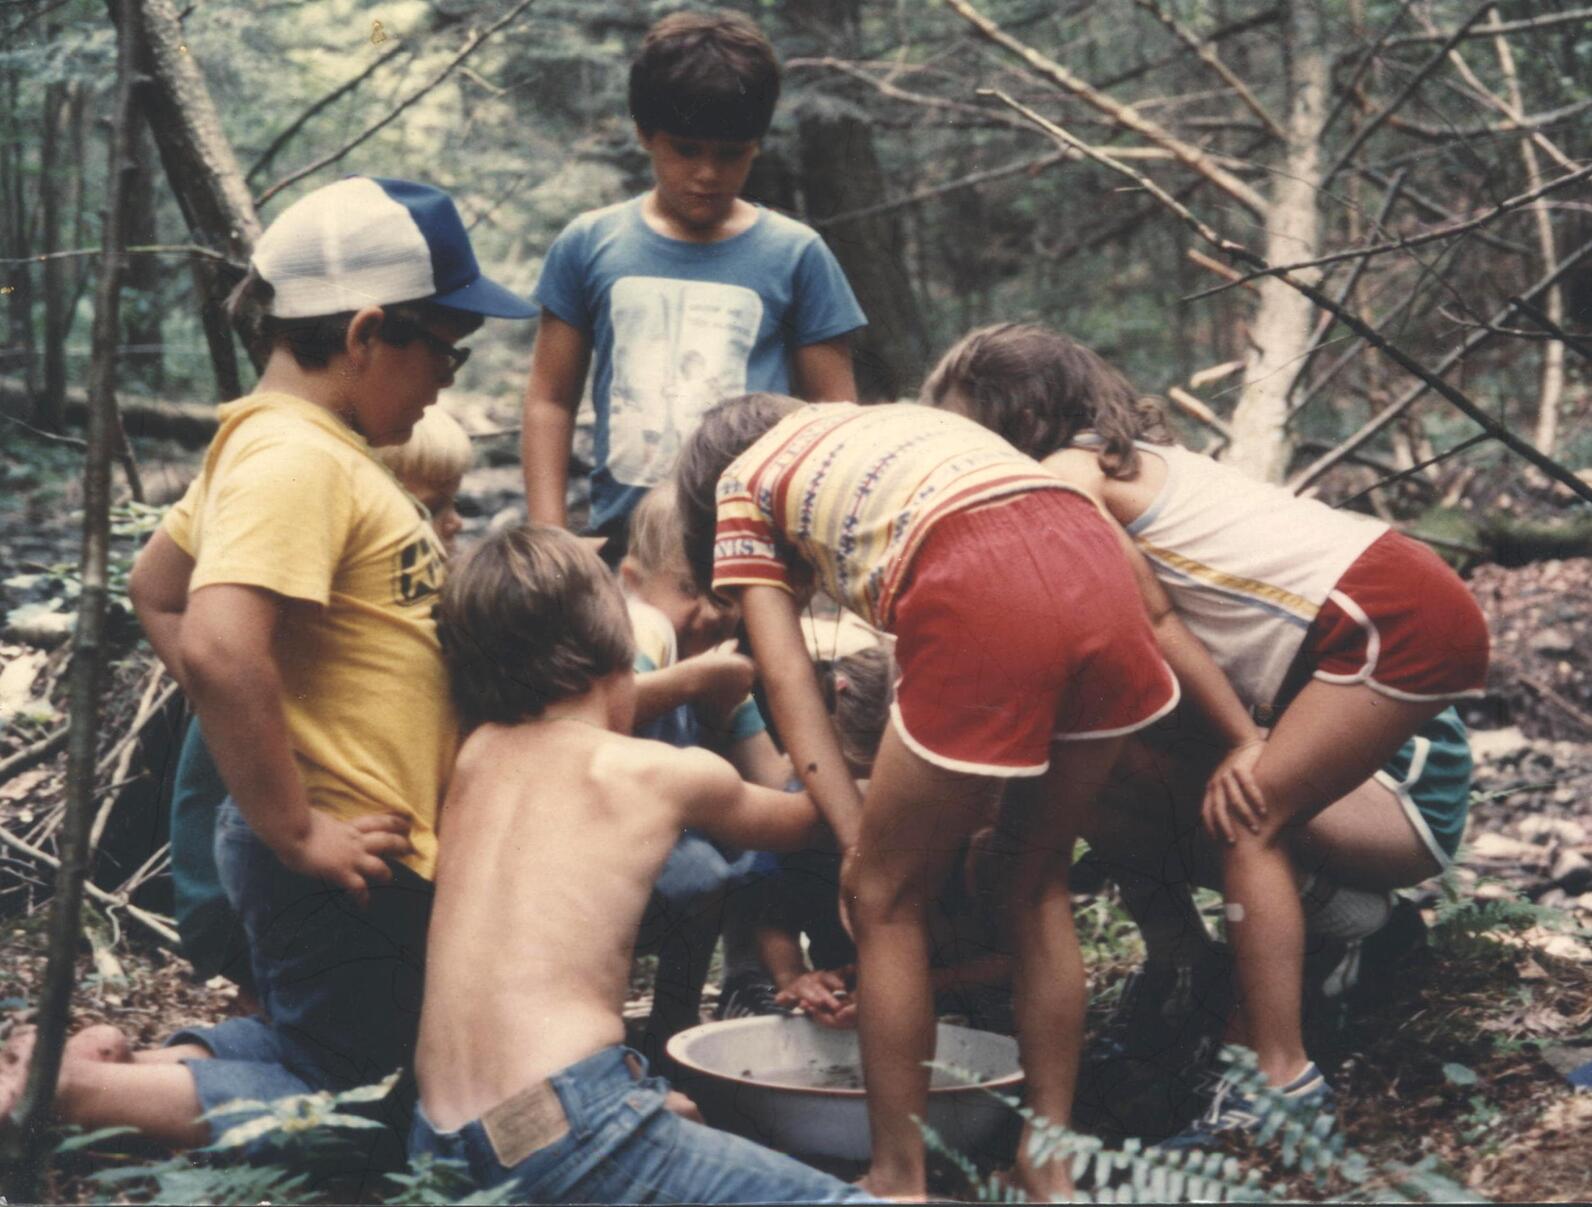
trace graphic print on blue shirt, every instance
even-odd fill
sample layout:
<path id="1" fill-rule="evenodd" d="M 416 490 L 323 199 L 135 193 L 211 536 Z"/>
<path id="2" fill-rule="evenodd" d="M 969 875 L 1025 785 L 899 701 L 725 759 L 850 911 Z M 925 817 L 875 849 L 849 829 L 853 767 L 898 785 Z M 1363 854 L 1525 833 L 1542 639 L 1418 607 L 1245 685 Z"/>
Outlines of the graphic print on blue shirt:
<path id="1" fill-rule="evenodd" d="M 752 289 L 724 283 L 638 276 L 621 278 L 612 285 L 610 308 L 613 342 L 609 408 L 608 470 L 620 483 L 647 488 L 664 480 L 673 469 L 684 441 L 695 429 L 705 411 L 720 399 L 746 393 L 747 365 L 763 318 L 763 301 Z"/>

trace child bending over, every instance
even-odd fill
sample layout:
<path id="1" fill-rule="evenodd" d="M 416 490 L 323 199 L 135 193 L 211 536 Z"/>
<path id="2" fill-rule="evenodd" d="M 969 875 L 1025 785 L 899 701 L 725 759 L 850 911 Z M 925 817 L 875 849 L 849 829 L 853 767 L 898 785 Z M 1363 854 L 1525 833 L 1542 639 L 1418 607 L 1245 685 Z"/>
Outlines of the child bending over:
<path id="1" fill-rule="evenodd" d="M 1204 828 L 1220 848 L 1221 878 L 1247 1037 L 1269 1082 L 1295 1096 L 1324 1095 L 1327 1084 L 1304 1050 L 1300 1019 L 1306 917 L 1297 879 L 1311 872 L 1314 898 L 1340 897 L 1340 914 L 1385 917 L 1385 889 L 1418 882 L 1448 866 L 1463 830 L 1469 764 L 1464 733 L 1450 702 L 1481 693 L 1489 648 L 1484 619 L 1462 582 L 1432 551 L 1378 521 L 1298 497 L 1176 446 L 1149 441 L 1139 401 L 1123 377 L 1091 351 L 1042 326 L 1006 324 L 972 332 L 947 353 L 923 387 L 924 401 L 980 422 L 1038 459 L 1057 477 L 1096 499 L 1129 534 L 1153 576 L 1150 595 L 1167 599 L 1205 649 L 1173 659 L 1190 695 L 1231 752 L 1207 752 L 1208 784 L 1200 807 Z M 1231 1086 L 1218 1086 L 1207 1120 L 1189 1137 L 1193 1143 L 1254 1118 Z M 1196 668 L 1201 658 L 1220 669 L 1214 679 Z M 1170 619 L 1165 606 L 1152 603 L 1152 614 Z M 1144 846 L 1129 836 L 1118 850 Z M 1251 711 L 1272 728 L 1264 735 Z"/>
<path id="2" fill-rule="evenodd" d="M 470 734 L 460 753 L 446 802 L 417 1059 L 420 1098 L 410 1150 L 463 1161 L 481 1188 L 509 1182 L 514 1197 L 544 1202 L 639 1202 L 837 1201 L 859 1197 L 854 1188 L 747 1141 L 687 1121 L 666 1108 L 667 1085 L 625 1046 L 622 1013 L 635 934 L 655 879 L 683 827 L 696 827 L 732 845 L 795 849 L 817 837 L 818 817 L 808 798 L 748 785 L 719 756 L 629 737 L 636 699 L 630 627 L 619 589 L 601 563 L 577 538 L 548 525 L 530 525 L 493 534 L 455 571 L 443 591 L 439 623 L 456 701 Z"/>
<path id="3" fill-rule="evenodd" d="M 839 856 L 826 852 L 805 852 L 783 857 L 779 871 L 766 883 L 762 916 L 757 932 L 759 953 L 778 991 L 774 1005 L 800 1009 L 821 1025 L 840 1028 L 856 1026 L 855 948 L 838 915 Z M 996 893 L 986 872 L 995 866 L 988 857 L 992 828 L 978 830 L 953 866 L 929 912 L 930 978 L 937 1016 L 956 1016 L 970 1026 L 1009 1033 L 1013 1027 L 1010 996 L 1011 960 L 1001 937 Z M 867 779 L 888 722 L 893 695 L 894 666 L 887 650 L 880 645 L 841 657 L 821 671 L 821 680 L 848 769 L 856 779 Z M 806 956 L 800 940 L 806 934 Z"/>
<path id="4" fill-rule="evenodd" d="M 866 1185 L 876 1194 L 924 1195 L 924 1146 L 914 1118 L 925 1110 L 935 1032 L 929 969 L 927 907 L 1002 783 L 1021 782 L 1015 817 L 1024 850 L 1009 878 L 1017 1025 L 1030 1104 L 1039 1115 L 1064 1125 L 1069 1118 L 1084 1014 L 1084 980 L 1066 883 L 1078 822 L 1116 759 L 1123 737 L 1173 709 L 1179 690 L 1154 641 L 1118 536 L 1090 500 L 967 419 L 912 405 L 808 405 L 779 395 L 748 395 L 711 409 L 682 455 L 677 477 L 687 553 L 699 587 L 738 598 L 779 733 L 846 853 L 840 882 L 858 945 L 861 1037 L 873 1149 Z M 817 587 L 897 639 L 898 691 L 864 800 L 845 763 L 808 656 L 799 616 Z M 1045 1197 L 1071 1189 L 1065 1169 L 1033 1165 L 1024 1142 L 1016 1173 L 1026 1192 Z"/>
<path id="5" fill-rule="evenodd" d="M 650 490 L 633 513 L 628 550 L 618 569 L 636 641 L 637 696 L 635 734 L 686 748 L 700 746 L 725 756 L 747 781 L 773 788 L 785 788 L 791 779 L 790 762 L 774 748 L 761 714 L 748 694 L 754 671 L 750 658 L 718 646 L 732 638 L 738 615 L 696 588 L 685 560 L 672 484 Z M 669 1037 L 698 1022 L 701 993 L 721 930 L 725 945 L 723 1006 L 745 995 L 760 975 L 752 917 L 743 887 L 757 875 L 758 853 L 723 848 L 696 831 L 686 831 L 668 856 L 642 924 L 637 947 L 658 953 L 653 1002 L 642 1047 L 651 1061 L 661 1063 Z"/>

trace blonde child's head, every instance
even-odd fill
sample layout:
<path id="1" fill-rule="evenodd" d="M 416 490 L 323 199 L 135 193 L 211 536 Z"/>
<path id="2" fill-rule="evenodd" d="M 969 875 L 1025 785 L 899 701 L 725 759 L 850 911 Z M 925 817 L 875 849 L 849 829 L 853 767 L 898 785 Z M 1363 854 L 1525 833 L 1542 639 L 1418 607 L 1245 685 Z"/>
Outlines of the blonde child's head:
<path id="1" fill-rule="evenodd" d="M 1158 406 L 1139 396 L 1121 373 L 1093 351 L 1058 331 L 1034 323 L 1004 323 L 973 330 L 947 351 L 924 382 L 921 402 L 963 414 L 997 433 L 1024 453 L 1039 460 L 1070 445 L 1079 432 L 1092 431 L 1103 440 L 1098 456 L 1103 470 L 1112 477 L 1132 477 L 1137 471 L 1136 439 L 1165 444 L 1168 436 Z"/>
<path id="2" fill-rule="evenodd" d="M 510 725 L 540 716 L 549 705 L 582 695 L 608 676 L 630 673 L 635 655 L 630 620 L 619 587 L 597 556 L 578 538 L 556 526 L 530 523 L 494 532 L 449 572 L 438 609 L 438 632 L 456 703 L 467 726 L 489 723 Z"/>
<path id="3" fill-rule="evenodd" d="M 729 638 L 736 622 L 735 608 L 722 605 L 710 594 L 698 588 L 687 562 L 674 484 L 665 482 L 649 491 L 631 514 L 627 552 L 618 569 L 625 592 L 662 611 L 674 629 L 681 657 L 703 652 Z"/>
<path id="4" fill-rule="evenodd" d="M 895 666 L 889 651 L 880 643 L 820 664 L 820 685 L 840 742 L 842 754 L 852 775 L 860 779 L 869 776 L 887 725 L 894 696 Z"/>
<path id="5" fill-rule="evenodd" d="M 407 442 L 373 450 L 403 486 L 431 512 L 433 526 L 451 556 L 454 538 L 463 526 L 455 505 L 455 500 L 464 474 L 471 464 L 473 453 L 468 435 L 455 419 L 436 405 L 424 412 Z"/>

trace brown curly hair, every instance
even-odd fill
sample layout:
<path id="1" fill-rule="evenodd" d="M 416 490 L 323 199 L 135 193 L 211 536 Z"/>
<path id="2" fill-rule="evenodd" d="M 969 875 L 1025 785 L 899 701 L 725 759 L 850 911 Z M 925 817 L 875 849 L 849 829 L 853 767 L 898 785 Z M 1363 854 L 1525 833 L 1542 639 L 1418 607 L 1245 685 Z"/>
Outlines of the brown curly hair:
<path id="1" fill-rule="evenodd" d="M 1139 396 L 1123 375 L 1095 352 L 1060 332 L 1036 323 L 1002 323 L 971 331 L 947 351 L 925 381 L 919 401 L 941 407 L 953 392 L 959 395 L 971 418 L 1003 437 L 1022 452 L 1038 460 L 1069 446 L 1081 431 L 1093 431 L 1104 441 L 1098 453 L 1102 470 L 1112 478 L 1131 478 L 1139 469 L 1135 439 L 1160 444 L 1171 443 L 1160 406 L 1153 400 Z"/>

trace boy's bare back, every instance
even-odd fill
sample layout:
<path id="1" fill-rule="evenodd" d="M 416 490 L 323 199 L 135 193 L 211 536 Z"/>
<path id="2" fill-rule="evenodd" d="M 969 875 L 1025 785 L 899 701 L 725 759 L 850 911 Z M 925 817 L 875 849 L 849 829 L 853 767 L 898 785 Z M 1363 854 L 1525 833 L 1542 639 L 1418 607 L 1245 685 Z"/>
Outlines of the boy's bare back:
<path id="1" fill-rule="evenodd" d="M 513 726 L 483 725 L 464 745 L 447 798 L 417 1066 L 427 1114 L 440 1129 L 461 1124 L 527 1086 L 624 1038 L 621 1010 L 627 989 L 634 940 L 653 882 L 683 826 L 697 826 L 728 842 L 794 847 L 809 837 L 817 818 L 808 798 L 750 787 L 718 756 L 619 735 L 600 727 L 601 711 L 585 717 L 561 713 Z"/>

